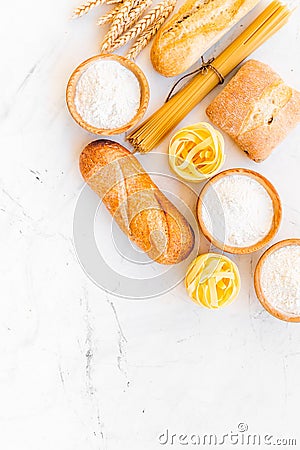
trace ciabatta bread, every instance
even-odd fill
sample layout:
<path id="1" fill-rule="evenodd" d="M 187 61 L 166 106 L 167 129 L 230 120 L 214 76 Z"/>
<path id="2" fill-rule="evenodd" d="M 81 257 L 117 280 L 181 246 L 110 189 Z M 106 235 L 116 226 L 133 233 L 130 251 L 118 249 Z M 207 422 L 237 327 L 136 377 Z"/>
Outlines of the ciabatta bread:
<path id="1" fill-rule="evenodd" d="M 234 25 L 252 9 L 260 0 L 187 0 L 185 4 L 180 8 L 177 14 L 160 29 L 154 41 L 151 51 L 151 58 L 153 66 L 158 72 L 167 77 L 175 76 L 181 74 L 189 68 Z"/>
<path id="2" fill-rule="evenodd" d="M 209 118 L 216 125 L 231 136 L 240 147 L 252 160 L 259 162 L 267 158 L 275 147 L 286 137 L 289 132 L 300 120 L 300 93 L 286 85 L 279 75 L 267 65 L 258 61 L 252 60 L 247 61 L 227 85 L 208 107 L 206 111 Z"/>
<path id="3" fill-rule="evenodd" d="M 98 140 L 89 144 L 82 152 L 80 158 L 80 168 L 83 178 L 99 196 L 123 232 L 152 259 L 161 264 L 173 264 L 181 262 L 189 255 L 194 246 L 194 233 L 187 221 L 174 205 L 170 202 L 153 182 L 135 157 L 126 149 L 119 144 L 109 140 Z"/>

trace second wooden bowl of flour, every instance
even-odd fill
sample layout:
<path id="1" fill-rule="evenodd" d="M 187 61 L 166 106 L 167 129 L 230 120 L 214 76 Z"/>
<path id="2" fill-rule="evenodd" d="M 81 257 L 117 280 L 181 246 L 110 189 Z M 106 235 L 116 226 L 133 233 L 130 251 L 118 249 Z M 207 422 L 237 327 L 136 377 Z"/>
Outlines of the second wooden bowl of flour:
<path id="1" fill-rule="evenodd" d="M 241 254 L 246 254 L 254 252 L 266 246 L 273 238 L 277 232 L 281 222 L 282 214 L 281 202 L 278 194 L 273 185 L 263 176 L 253 171 L 241 168 L 224 171 L 213 177 L 204 187 L 198 199 L 197 212 L 200 228 L 207 239 L 218 248 L 228 253 Z"/>
<path id="2" fill-rule="evenodd" d="M 256 293 L 259 300 L 263 307 L 273 316 L 281 320 L 289 322 L 300 322 L 300 239 L 288 239 L 279 242 L 270 247 L 261 257 L 256 267 L 254 277 L 254 284 Z"/>
<path id="3" fill-rule="evenodd" d="M 149 85 L 143 72 L 134 62 L 122 56 L 111 54 L 101 54 L 88 59 L 78 66 L 71 76 L 67 86 L 66 99 L 68 108 L 74 120 L 86 130 L 92 133 L 105 136 L 121 134 L 133 127 L 143 116 L 147 109 L 149 101 Z"/>

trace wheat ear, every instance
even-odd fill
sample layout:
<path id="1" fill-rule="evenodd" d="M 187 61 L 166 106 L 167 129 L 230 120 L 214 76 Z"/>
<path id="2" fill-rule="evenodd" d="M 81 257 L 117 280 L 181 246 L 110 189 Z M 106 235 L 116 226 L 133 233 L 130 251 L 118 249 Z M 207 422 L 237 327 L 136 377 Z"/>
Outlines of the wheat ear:
<path id="1" fill-rule="evenodd" d="M 127 19 L 124 20 L 124 27 L 123 32 L 125 31 L 133 25 L 142 15 L 145 10 L 152 4 L 152 0 L 136 0 L 128 15 Z M 103 25 L 101 24 L 106 23 L 109 21 L 113 21 L 115 17 L 121 6 L 120 5 L 116 5 L 115 9 L 117 10 L 114 14 L 112 10 L 113 15 L 111 19 L 110 16 L 108 21 L 102 22 L 101 18 L 98 24 Z M 108 47 L 108 44 L 106 44 L 106 37 L 104 41 L 105 43 L 104 49 L 107 50 L 111 51 L 112 47 Z M 109 16 L 109 12 L 107 15 Z"/>
<path id="2" fill-rule="evenodd" d="M 126 56 L 129 59 L 135 59 L 138 55 L 147 45 L 156 34 L 158 30 L 159 30 L 173 10 L 175 5 L 174 6 L 164 10 L 164 11 L 158 19 L 143 32 L 130 49 Z"/>
<path id="3" fill-rule="evenodd" d="M 107 51 L 113 42 L 115 40 L 122 34 L 124 27 L 124 23 L 127 19 L 133 3 L 132 0 L 125 0 L 122 5 L 118 12 L 114 17 L 112 24 L 101 45 L 101 52 Z"/>
<path id="4" fill-rule="evenodd" d="M 92 1 L 88 1 L 77 8 L 73 11 L 73 15 L 72 18 L 78 18 L 88 13 L 93 8 L 102 4 L 113 4 L 122 3 L 123 0 L 90 0 Z"/>
<path id="5" fill-rule="evenodd" d="M 105 3 L 105 0 L 90 0 L 92 1 L 88 1 L 74 10 L 73 13 L 73 18 L 77 18 L 82 16 L 86 14 L 93 8 L 101 4 Z"/>
<path id="6" fill-rule="evenodd" d="M 98 26 L 101 26 L 110 22 L 112 22 L 115 16 L 119 11 L 121 7 L 121 4 L 116 4 L 112 10 L 108 12 L 104 15 L 100 17 L 97 23 Z"/>
<path id="7" fill-rule="evenodd" d="M 176 5 L 176 0 L 165 0 L 160 2 L 143 17 L 131 28 L 114 42 L 113 47 L 110 48 L 110 51 L 114 51 L 119 48 L 127 44 L 129 41 L 134 39 L 140 35 L 148 28 L 161 16 L 163 12 L 169 8 L 171 8 L 171 12 Z"/>
<path id="8" fill-rule="evenodd" d="M 149 7 L 153 0 L 135 0 L 134 2 L 130 1 L 132 7 L 125 7 L 126 0 L 123 4 L 125 8 L 121 7 L 118 13 L 114 17 L 111 27 L 109 31 L 105 37 L 101 47 L 101 52 L 106 52 L 110 51 L 116 39 L 118 39 L 121 34 L 133 25 L 141 16 L 144 10 Z"/>

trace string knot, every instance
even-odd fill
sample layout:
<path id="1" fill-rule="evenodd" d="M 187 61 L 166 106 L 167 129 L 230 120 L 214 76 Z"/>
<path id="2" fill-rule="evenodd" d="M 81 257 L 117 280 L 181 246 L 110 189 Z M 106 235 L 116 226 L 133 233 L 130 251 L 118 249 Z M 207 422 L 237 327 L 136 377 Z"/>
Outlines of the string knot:
<path id="1" fill-rule="evenodd" d="M 213 64 L 213 63 L 215 59 L 214 57 L 210 58 L 208 61 L 204 61 L 204 57 L 202 55 L 201 58 L 201 67 L 200 67 L 192 72 L 189 73 L 180 78 L 174 85 L 170 91 L 165 101 L 165 103 L 167 102 L 175 95 L 174 92 L 179 83 L 186 78 L 200 73 L 203 74 L 207 74 L 209 69 L 213 70 L 216 75 L 218 76 L 219 80 L 219 84 L 223 84 L 224 82 L 224 78 L 223 76 Z"/>

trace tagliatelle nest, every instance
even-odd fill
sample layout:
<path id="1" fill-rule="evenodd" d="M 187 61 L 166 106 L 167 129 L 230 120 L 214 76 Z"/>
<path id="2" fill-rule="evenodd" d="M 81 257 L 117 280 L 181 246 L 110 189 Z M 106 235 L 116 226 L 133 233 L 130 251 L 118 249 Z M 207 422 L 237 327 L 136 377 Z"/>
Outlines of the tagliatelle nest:
<path id="1" fill-rule="evenodd" d="M 185 284 L 188 294 L 195 303 L 200 304 L 211 309 L 217 309 L 227 305 L 234 301 L 240 290 L 240 276 L 237 266 L 230 259 L 223 255 L 214 253 L 208 253 L 199 256 L 192 262 L 188 269 L 185 280 Z"/>
<path id="2" fill-rule="evenodd" d="M 202 181 L 216 174 L 221 168 L 225 160 L 224 153 L 224 140 L 222 134 L 209 124 L 205 122 L 201 122 L 196 124 L 183 128 L 176 133 L 171 140 L 169 146 L 169 163 L 174 172 L 181 178 L 187 181 L 196 182 Z"/>

